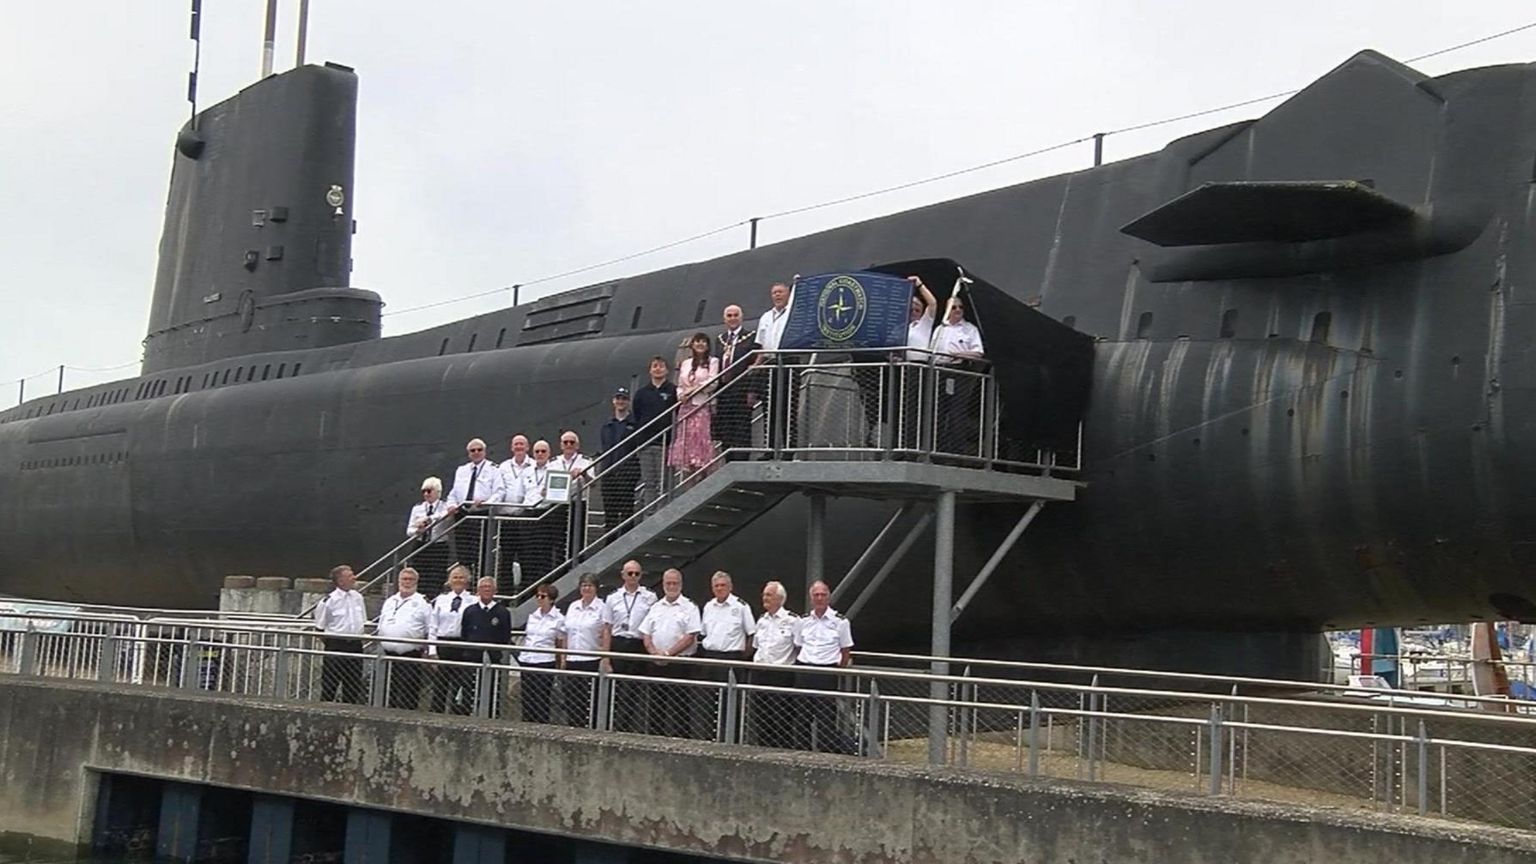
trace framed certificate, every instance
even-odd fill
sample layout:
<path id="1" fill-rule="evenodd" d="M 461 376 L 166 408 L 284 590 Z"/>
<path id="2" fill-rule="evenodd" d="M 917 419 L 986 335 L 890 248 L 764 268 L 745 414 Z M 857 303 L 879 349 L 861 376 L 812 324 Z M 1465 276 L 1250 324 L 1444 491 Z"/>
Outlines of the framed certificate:
<path id="1" fill-rule="evenodd" d="M 546 478 L 546 491 L 545 500 L 554 503 L 568 503 L 570 499 L 570 490 L 572 479 L 568 473 L 563 472 L 551 471 Z"/>

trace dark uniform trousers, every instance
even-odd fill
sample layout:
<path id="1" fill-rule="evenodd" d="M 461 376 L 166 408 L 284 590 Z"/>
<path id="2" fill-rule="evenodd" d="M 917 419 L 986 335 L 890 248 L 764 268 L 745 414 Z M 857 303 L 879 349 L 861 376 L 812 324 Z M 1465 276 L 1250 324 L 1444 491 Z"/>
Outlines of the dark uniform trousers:
<path id="1" fill-rule="evenodd" d="M 365 701 L 364 666 L 362 655 L 364 648 L 360 638 L 335 638 L 323 637 L 322 642 L 327 655 L 323 661 L 321 680 L 321 701 L 337 701 L 361 705 Z"/>
<path id="2" fill-rule="evenodd" d="M 645 723 L 648 686 L 645 682 L 636 680 L 614 681 L 613 699 L 614 731 L 646 732 Z M 633 676 L 645 676 L 651 674 L 650 665 L 646 660 L 643 642 L 640 638 L 613 636 L 611 642 L 611 651 L 626 655 L 634 655 L 633 660 L 629 656 L 613 659 L 613 671 L 616 675 Z"/>
<path id="3" fill-rule="evenodd" d="M 782 749 L 794 749 L 801 745 L 796 731 L 797 715 L 796 695 L 781 692 L 751 691 L 749 698 L 751 707 L 747 710 L 750 740 L 760 746 Z M 750 672 L 750 683 L 757 686 L 789 689 L 795 687 L 795 675 L 790 667 L 756 666 Z"/>
<path id="4" fill-rule="evenodd" d="M 681 683 L 692 678 L 692 670 L 687 664 L 675 662 L 654 662 L 650 663 L 650 674 L 659 680 L 650 687 L 651 708 L 650 717 L 651 734 L 679 738 L 689 738 L 690 693 L 694 688 Z"/>
<path id="5" fill-rule="evenodd" d="M 556 661 L 540 663 L 519 663 L 521 699 L 521 719 L 525 722 L 549 724 L 551 716 Z"/>
<path id="6" fill-rule="evenodd" d="M 581 728 L 591 727 L 595 708 L 592 701 L 595 677 L 589 677 L 585 674 L 563 676 L 560 684 L 562 692 L 561 704 L 565 723 L 570 726 Z M 566 672 L 589 673 L 594 676 L 599 672 L 601 661 L 596 659 L 580 661 L 567 659 Z"/>
<path id="7" fill-rule="evenodd" d="M 796 728 L 799 739 L 796 746 L 802 749 L 853 755 L 856 749 L 851 738 L 843 731 L 838 722 L 838 703 L 839 677 L 833 674 L 816 672 L 799 672 L 796 676 L 798 688 L 809 692 L 799 697 L 800 707 Z M 841 668 L 837 665 L 823 666 L 798 662 L 794 665 L 801 669 L 820 669 L 833 670 Z"/>
<path id="8" fill-rule="evenodd" d="M 475 695 L 476 669 L 468 664 L 478 660 L 478 652 L 455 646 L 451 643 L 460 641 L 457 636 L 439 641 L 437 647 L 438 658 L 445 662 L 437 667 L 432 702 L 433 712 L 466 715 L 471 713 Z"/>
<path id="9" fill-rule="evenodd" d="M 421 692 L 427 669 L 419 660 L 424 654 L 423 650 L 416 649 L 402 653 L 386 652 L 388 679 L 388 705 L 392 708 L 408 710 L 415 710 L 419 708 Z"/>

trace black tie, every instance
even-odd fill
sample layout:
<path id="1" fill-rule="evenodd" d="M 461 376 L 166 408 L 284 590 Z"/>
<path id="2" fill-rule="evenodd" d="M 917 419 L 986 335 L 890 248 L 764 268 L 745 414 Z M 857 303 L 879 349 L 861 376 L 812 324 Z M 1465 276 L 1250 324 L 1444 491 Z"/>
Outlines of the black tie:
<path id="1" fill-rule="evenodd" d="M 454 596 L 452 600 L 450 612 L 457 612 L 461 609 L 462 598 L 461 596 Z"/>
<path id="2" fill-rule="evenodd" d="M 475 500 L 475 493 L 480 466 L 476 465 L 472 470 L 471 480 L 469 486 L 467 500 L 472 504 Z"/>
<path id="3" fill-rule="evenodd" d="M 435 503 L 429 502 L 428 511 L 427 509 L 426 514 L 429 519 L 433 513 L 435 507 Z"/>

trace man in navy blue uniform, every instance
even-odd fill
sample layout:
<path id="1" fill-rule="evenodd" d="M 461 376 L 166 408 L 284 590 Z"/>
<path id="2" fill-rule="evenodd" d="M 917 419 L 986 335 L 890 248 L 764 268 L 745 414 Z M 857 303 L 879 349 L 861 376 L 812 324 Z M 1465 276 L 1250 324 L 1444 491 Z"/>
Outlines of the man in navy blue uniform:
<path id="1" fill-rule="evenodd" d="M 477 583 L 477 600 L 462 611 L 461 638 L 464 643 L 485 643 L 495 645 L 510 645 L 512 628 L 510 610 L 495 599 L 495 581 L 489 577 L 481 577 Z M 489 700 L 489 716 L 498 716 L 501 677 L 506 674 L 505 669 L 488 669 L 490 679 L 480 681 L 476 689 L 480 699 Z M 476 647 L 470 647 L 463 652 L 467 661 L 480 662 L 487 658 L 491 664 L 505 665 L 507 661 L 505 650 Z"/>
<path id="2" fill-rule="evenodd" d="M 627 388 L 619 387 L 612 396 L 613 416 L 600 428 L 600 442 L 601 452 L 598 469 L 601 474 L 601 493 L 603 505 L 605 530 L 612 530 L 630 518 L 634 514 L 636 488 L 640 482 L 640 467 L 638 457 L 632 458 L 631 453 L 636 442 L 627 440 L 637 429 L 637 423 L 631 411 L 631 397 Z"/>

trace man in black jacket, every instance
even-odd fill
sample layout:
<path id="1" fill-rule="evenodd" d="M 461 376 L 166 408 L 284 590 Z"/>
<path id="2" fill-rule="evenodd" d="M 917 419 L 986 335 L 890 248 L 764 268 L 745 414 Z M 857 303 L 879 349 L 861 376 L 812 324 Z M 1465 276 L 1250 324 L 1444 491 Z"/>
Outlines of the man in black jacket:
<path id="1" fill-rule="evenodd" d="M 627 388 L 619 387 L 612 396 L 612 403 L 614 414 L 600 429 L 600 442 L 601 452 L 598 470 L 602 474 L 601 485 L 605 531 L 614 529 L 633 515 L 635 507 L 635 492 L 640 480 L 639 457 L 630 457 L 636 441 L 627 440 L 639 427 L 631 411 L 631 397 Z"/>
<path id="2" fill-rule="evenodd" d="M 463 610 L 460 639 L 467 643 L 485 643 L 495 645 L 510 645 L 512 628 L 510 611 L 495 599 L 495 581 L 490 577 L 481 577 L 477 583 L 477 601 Z M 498 717 L 501 691 L 499 684 L 507 672 L 494 666 L 489 669 L 481 668 L 481 677 L 476 688 L 476 705 L 484 716 Z M 472 646 L 463 652 L 466 660 L 479 663 L 488 658 L 491 664 L 506 665 L 506 651 Z"/>
<path id="3" fill-rule="evenodd" d="M 637 440 L 642 447 L 636 459 L 639 463 L 639 502 L 643 507 L 654 501 L 660 493 L 664 476 L 664 455 L 671 436 L 663 433 L 670 430 L 673 418 L 670 413 L 677 403 L 676 385 L 669 380 L 669 365 L 666 359 L 658 355 L 651 358 L 649 365 L 649 382 L 636 391 L 632 399 L 633 417 L 640 434 Z"/>
<path id="4" fill-rule="evenodd" d="M 714 439 L 719 442 L 722 451 L 738 451 L 726 455 L 726 461 L 746 460 L 751 455 L 740 451 L 751 446 L 751 408 L 748 381 L 736 386 L 730 386 L 751 368 L 754 361 L 749 355 L 759 347 L 756 341 L 756 331 L 743 326 L 741 307 L 733 304 L 726 307 L 723 313 L 725 329 L 717 337 L 717 347 L 720 363 L 720 368 L 711 424 Z"/>

